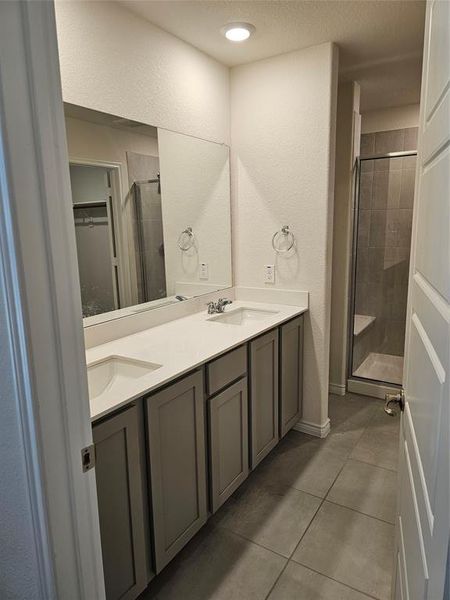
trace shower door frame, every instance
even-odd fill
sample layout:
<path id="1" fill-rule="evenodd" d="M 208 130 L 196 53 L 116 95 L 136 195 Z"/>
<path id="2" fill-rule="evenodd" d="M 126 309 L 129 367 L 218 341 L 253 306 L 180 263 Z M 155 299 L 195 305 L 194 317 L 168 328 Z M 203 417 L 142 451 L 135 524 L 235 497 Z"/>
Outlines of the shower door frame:
<path id="1" fill-rule="evenodd" d="M 417 156 L 417 150 L 412 151 L 403 151 L 357 157 L 356 162 L 354 191 L 353 196 L 352 219 L 352 243 L 350 284 L 349 303 L 348 335 L 347 369 L 347 387 L 354 381 L 363 385 L 375 386 L 386 390 L 390 388 L 396 390 L 402 387 L 402 385 L 384 381 L 361 377 L 353 374 L 353 347 L 354 327 L 356 284 L 357 254 L 357 250 L 359 219 L 360 182 L 361 174 L 361 161 L 397 158 L 412 156 Z M 379 396 L 384 398 L 384 393 Z"/>
<path id="2" fill-rule="evenodd" d="M 142 210 L 142 197 L 140 185 L 147 184 L 158 184 L 160 187 L 160 179 L 159 174 L 157 178 L 141 181 L 135 181 L 133 185 L 134 195 L 134 202 L 136 218 L 136 222 L 137 240 L 139 248 L 139 269 L 142 282 L 142 290 L 143 298 L 139 299 L 139 303 L 146 303 L 158 299 L 149 300 L 148 295 L 149 296 L 147 270 L 147 264 L 144 255 L 144 249 L 145 245 L 144 238 Z M 164 262 L 164 274 L 166 279 L 166 270 L 165 259 Z M 164 232 L 162 217 L 161 220 L 161 225 Z M 166 282 L 166 297 L 167 295 L 167 280 Z"/>

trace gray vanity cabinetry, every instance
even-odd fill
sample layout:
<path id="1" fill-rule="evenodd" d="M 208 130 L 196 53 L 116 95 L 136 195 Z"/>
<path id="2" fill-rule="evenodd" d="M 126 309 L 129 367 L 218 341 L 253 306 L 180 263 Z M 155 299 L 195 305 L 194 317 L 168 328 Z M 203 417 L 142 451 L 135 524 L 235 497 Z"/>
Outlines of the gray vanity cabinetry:
<path id="1" fill-rule="evenodd" d="M 148 442 L 148 462 L 150 469 L 150 487 L 152 500 L 155 566 L 157 574 L 171 560 L 202 526 L 207 521 L 207 499 L 205 453 L 205 425 L 203 379 L 203 371 L 197 371 L 164 389 L 146 398 Z"/>
<path id="2" fill-rule="evenodd" d="M 211 512 L 215 513 L 218 509 L 241 484 L 248 477 L 248 409 L 247 378 L 244 377 L 213 397 L 208 400 L 209 442 L 210 482 Z"/>
<path id="3" fill-rule="evenodd" d="M 249 366 L 250 374 L 250 395 L 251 467 L 255 468 L 259 463 L 275 446 L 278 442 L 279 438 L 278 371 L 278 329 L 274 329 L 250 342 L 250 362 Z"/>
<path id="4" fill-rule="evenodd" d="M 133 600 L 146 588 L 148 582 L 147 559 L 147 509 L 144 496 L 145 468 L 142 454 L 143 442 L 141 434 L 141 406 L 132 405 L 125 410 L 93 426 L 93 438 L 95 443 L 96 463 L 95 467 L 106 596 L 107 600 Z"/>
<path id="5" fill-rule="evenodd" d="M 102 546 L 107 600 L 131 600 L 138 597 L 153 575 L 164 568 L 208 520 L 208 495 L 211 513 L 215 513 L 247 477 L 250 468 L 255 468 L 301 416 L 302 401 L 303 319 L 301 315 L 208 362 L 204 366 L 93 425 L 93 433 L 97 457 L 96 472 Z"/>
<path id="6" fill-rule="evenodd" d="M 303 315 L 288 322 L 280 327 L 280 437 L 284 436 L 296 423 L 300 419 L 302 411 L 303 381 Z"/>

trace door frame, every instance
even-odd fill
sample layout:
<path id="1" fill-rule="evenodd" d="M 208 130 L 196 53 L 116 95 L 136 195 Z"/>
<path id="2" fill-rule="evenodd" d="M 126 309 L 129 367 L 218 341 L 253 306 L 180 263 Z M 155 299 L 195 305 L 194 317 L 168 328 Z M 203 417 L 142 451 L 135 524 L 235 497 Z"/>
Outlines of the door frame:
<path id="1" fill-rule="evenodd" d="M 92 442 L 84 342 L 68 162 L 54 8 L 53 2 L 1 2 L 0 11 L 0 238 L 2 252 L 0 273 L 5 292 L 10 344 L 9 354 L 13 363 L 17 393 L 13 403 L 23 444 L 35 549 L 39 559 L 39 581 L 33 582 L 37 598 L 45 600 L 71 598 L 102 600 L 105 596 L 95 478 L 95 471 L 82 472 L 81 449 Z M 12 525 L 21 527 L 20 515 L 11 514 Z"/>
<path id="2" fill-rule="evenodd" d="M 116 310 L 130 305 L 131 297 L 131 293 L 130 262 L 128 258 L 129 241 L 127 227 L 123 225 L 121 217 L 123 210 L 121 201 L 122 193 L 121 195 L 123 177 L 121 171 L 122 167 L 121 163 L 117 162 L 105 161 L 73 157 L 69 156 L 69 165 L 92 167 L 99 167 L 107 170 L 110 177 L 111 201 L 106 203 L 108 214 L 108 219 L 111 218 L 110 202 L 112 206 L 113 231 L 110 234 L 111 255 L 113 256 L 112 239 L 113 235 L 116 254 L 112 261 L 112 276 L 115 281 L 114 268 L 118 269 L 117 286 L 114 280 L 115 300 L 116 304 L 120 298 L 120 305 L 116 306 Z M 89 326 L 89 321 L 84 321 L 85 326 Z M 115 288 L 118 286 L 118 294 Z"/>

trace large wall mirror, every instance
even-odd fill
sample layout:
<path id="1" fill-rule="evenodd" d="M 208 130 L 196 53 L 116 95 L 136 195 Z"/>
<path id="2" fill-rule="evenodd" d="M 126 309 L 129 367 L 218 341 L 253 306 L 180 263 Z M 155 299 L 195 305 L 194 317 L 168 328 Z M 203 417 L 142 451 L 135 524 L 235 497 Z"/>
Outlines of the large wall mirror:
<path id="1" fill-rule="evenodd" d="M 232 285 L 229 150 L 227 146 L 65 103 L 66 125 L 76 240 L 84 322 L 85 326 L 182 301 Z"/>

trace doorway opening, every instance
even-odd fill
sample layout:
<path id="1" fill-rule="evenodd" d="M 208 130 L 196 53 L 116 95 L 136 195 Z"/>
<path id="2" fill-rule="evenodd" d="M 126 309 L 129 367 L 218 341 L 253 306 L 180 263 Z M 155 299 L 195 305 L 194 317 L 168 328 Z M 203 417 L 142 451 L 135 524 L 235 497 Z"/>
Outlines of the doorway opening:
<path id="1" fill-rule="evenodd" d="M 121 308 L 121 292 L 119 278 L 119 258 L 116 216 L 117 205 L 114 196 L 115 186 L 113 180 L 116 171 L 107 166 L 75 163 L 70 162 L 70 172 L 74 220 L 83 317 L 88 317 Z"/>

